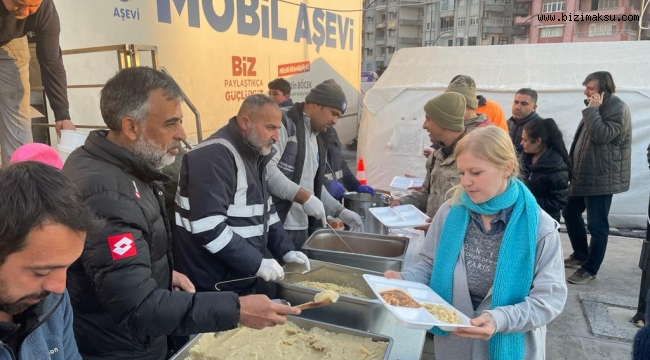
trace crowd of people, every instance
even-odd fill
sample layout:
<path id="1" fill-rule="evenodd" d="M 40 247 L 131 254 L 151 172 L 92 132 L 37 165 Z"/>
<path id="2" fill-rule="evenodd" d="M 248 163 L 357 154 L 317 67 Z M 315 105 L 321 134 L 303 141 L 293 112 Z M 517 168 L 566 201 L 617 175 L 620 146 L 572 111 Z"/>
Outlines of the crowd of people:
<path id="1" fill-rule="evenodd" d="M 31 144 L 31 131 L 24 104 L 29 104 L 25 33 L 35 31 L 45 87 L 56 117 L 56 130 L 73 129 L 68 110 L 65 76 L 58 42 L 59 22 L 52 0 L 3 0 L 0 10 L 0 68 L 0 141 L 4 168 L 0 173 L 0 197 L 6 201 L 0 212 L 0 357 L 24 359 L 48 358 L 54 350 L 63 359 L 167 359 L 195 333 L 226 331 L 239 325 L 256 329 L 286 323 L 288 315 L 300 315 L 300 310 L 271 300 L 285 263 L 297 263 L 310 270 L 310 261 L 301 249 L 310 234 L 326 226 L 328 216 L 340 218 L 351 231 L 364 232 L 362 218 L 339 202 L 346 191 L 374 194 L 376 189 L 360 183 L 344 161 L 335 125 L 348 108 L 344 91 L 333 79 L 313 87 L 303 102 L 292 102 L 290 84 L 283 78 L 269 82 L 269 95 L 249 95 L 225 125 L 188 153 L 181 148 L 185 139 L 181 90 L 170 76 L 145 66 L 123 69 L 105 83 L 100 96 L 100 111 L 108 130 L 92 131 L 84 144 L 63 163 L 54 150 L 43 144 Z M 430 217 L 420 262 L 400 272 L 387 271 L 384 276 L 425 283 L 469 318 L 473 327 L 460 329 L 452 335 L 434 327 L 436 359 L 544 359 L 546 325 L 562 311 L 567 295 L 567 282 L 580 285 L 594 281 L 605 256 L 609 227 L 607 218 L 613 195 L 629 189 L 631 158 L 631 115 L 627 106 L 617 95 L 612 74 L 600 70 L 584 78 L 585 109 L 568 151 L 556 121 L 537 115 L 538 93 L 526 87 L 516 92 L 509 120 L 496 103 L 476 93 L 476 82 L 467 74 L 454 77 L 444 92 L 424 104 L 424 125 L 432 144 L 426 160 L 426 176 L 421 190 L 392 201 L 390 205 L 413 204 Z M 574 252 L 563 260 L 558 228 L 563 217 Z M 564 267 L 578 267 L 566 280 Z M 586 210 L 590 242 L 582 216 Z"/>

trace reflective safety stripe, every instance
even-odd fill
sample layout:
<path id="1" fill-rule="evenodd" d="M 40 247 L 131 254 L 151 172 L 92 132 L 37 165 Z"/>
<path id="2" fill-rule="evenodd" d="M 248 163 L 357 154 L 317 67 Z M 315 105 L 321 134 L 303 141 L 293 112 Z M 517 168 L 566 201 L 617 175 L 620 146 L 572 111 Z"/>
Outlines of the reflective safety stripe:
<path id="1" fill-rule="evenodd" d="M 227 210 L 227 216 L 242 217 L 262 216 L 264 213 L 264 204 L 258 204 L 256 205 L 243 205 L 245 206 L 237 205 L 230 205 Z"/>
<path id="2" fill-rule="evenodd" d="M 339 170 L 334 173 L 334 176 L 335 174 L 337 180 L 338 180 L 342 179 L 343 175 L 342 170 Z M 324 176 L 329 180 L 334 180 L 333 174 L 329 173 Z"/>
<path id="3" fill-rule="evenodd" d="M 224 139 L 214 139 L 212 140 L 206 141 L 198 145 L 195 149 L 208 145 L 213 144 L 220 144 L 226 147 L 230 151 L 233 156 L 235 160 L 237 173 L 237 187 L 234 199 L 234 205 L 241 206 L 246 206 L 247 197 L 246 197 L 248 184 L 247 183 L 246 169 L 243 161 L 240 155 L 234 147 L 230 142 Z"/>
<path id="4" fill-rule="evenodd" d="M 231 228 L 233 232 L 237 234 L 243 238 L 249 238 L 258 236 L 262 236 L 264 232 L 263 225 L 261 224 L 259 225 L 248 226 L 242 227 L 235 227 L 233 226 L 229 228 Z"/>
<path id="5" fill-rule="evenodd" d="M 272 213 L 270 216 L 268 225 L 270 226 L 278 222 L 280 222 L 280 219 L 277 213 Z"/>
<path id="6" fill-rule="evenodd" d="M 177 190 L 175 199 L 175 203 L 181 208 L 185 210 L 190 210 L 190 206 L 189 199 L 180 195 L 180 186 Z"/>
<path id="7" fill-rule="evenodd" d="M 184 218 L 177 212 L 175 214 L 176 223 L 184 228 L 189 232 L 193 234 L 197 234 L 203 232 L 213 229 L 227 219 L 227 217 L 222 215 L 217 215 L 208 217 L 195 221 L 189 221 L 188 219 Z"/>
<path id="8" fill-rule="evenodd" d="M 226 226 L 220 235 L 215 239 L 203 247 L 214 254 L 218 252 L 228 245 L 232 239 L 233 235 L 233 230 L 228 226 Z"/>

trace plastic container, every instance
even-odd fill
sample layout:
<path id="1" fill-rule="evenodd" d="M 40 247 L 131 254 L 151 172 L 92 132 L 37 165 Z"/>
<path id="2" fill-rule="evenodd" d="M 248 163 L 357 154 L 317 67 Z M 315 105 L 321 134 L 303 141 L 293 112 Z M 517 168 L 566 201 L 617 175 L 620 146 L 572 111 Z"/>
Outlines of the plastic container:
<path id="1" fill-rule="evenodd" d="M 88 133 L 80 131 L 74 130 L 61 130 L 61 137 L 58 143 L 57 150 L 64 164 L 69 155 L 77 148 L 83 145 L 88 137 Z"/>
<path id="2" fill-rule="evenodd" d="M 63 147 L 67 149 L 75 149 L 80 146 L 84 145 L 89 133 L 75 130 L 61 130 L 61 137 L 58 143 L 58 147 Z"/>
<path id="3" fill-rule="evenodd" d="M 429 217 L 411 204 L 392 207 L 370 208 L 369 210 L 376 219 L 388 228 L 404 228 L 424 226 L 430 225 L 426 221 Z"/>
<path id="4" fill-rule="evenodd" d="M 424 178 L 415 178 L 400 176 L 395 176 L 392 181 L 390 185 L 394 190 L 400 190 L 405 191 L 410 189 L 410 188 L 423 186 Z"/>
<path id="5" fill-rule="evenodd" d="M 426 285 L 415 282 L 396 279 L 390 279 L 383 277 L 368 274 L 364 274 L 363 277 L 378 298 L 391 313 L 395 316 L 399 323 L 408 328 L 428 330 L 435 326 L 445 331 L 455 331 L 459 328 L 473 327 L 469 322 L 470 319 L 464 314 L 453 307 Z M 380 293 L 390 290 L 397 290 L 405 291 L 409 296 L 422 305 L 426 303 L 441 305 L 450 310 L 454 311 L 460 319 L 461 324 L 454 324 L 443 322 L 439 320 L 423 307 L 419 308 L 413 308 L 389 305 L 383 298 Z"/>

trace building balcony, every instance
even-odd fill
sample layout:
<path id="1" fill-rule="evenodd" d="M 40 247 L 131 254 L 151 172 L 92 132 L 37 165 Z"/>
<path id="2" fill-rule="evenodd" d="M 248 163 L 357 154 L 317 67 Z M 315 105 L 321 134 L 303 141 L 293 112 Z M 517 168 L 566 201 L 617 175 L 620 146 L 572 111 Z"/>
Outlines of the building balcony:
<path id="1" fill-rule="evenodd" d="M 401 19 L 399 21 L 400 26 L 413 26 L 422 27 L 424 21 L 420 20 Z"/>
<path id="2" fill-rule="evenodd" d="M 448 32 L 452 33 L 454 31 L 454 27 L 445 27 L 440 29 L 440 33 Z"/>
<path id="3" fill-rule="evenodd" d="M 363 47 L 366 48 L 374 48 L 375 44 L 375 40 L 373 39 L 371 40 L 363 40 Z"/>
<path id="4" fill-rule="evenodd" d="M 629 15 L 633 14 L 636 15 L 640 14 L 639 10 L 635 10 L 634 8 L 627 6 L 629 7 L 622 7 L 610 8 L 591 10 L 581 10 L 580 16 L 576 19 L 573 20 L 580 21 L 590 21 L 599 22 L 603 20 L 598 18 L 598 15 L 606 15 L 619 17 L 622 15 Z M 589 18 L 586 16 L 589 15 Z"/>
<path id="5" fill-rule="evenodd" d="M 399 37 L 399 39 L 398 39 L 400 43 L 415 44 L 421 44 L 422 42 L 422 38 L 416 37 Z"/>
<path id="6" fill-rule="evenodd" d="M 618 31 L 613 34 L 599 34 L 597 35 L 591 34 L 587 31 L 583 32 L 576 32 L 573 36 L 573 42 L 599 42 L 620 41 L 637 40 L 637 32 L 632 30 L 624 30 L 622 31 Z"/>
<path id="7" fill-rule="evenodd" d="M 517 37 L 523 37 L 528 35 L 528 29 L 524 26 L 515 26 L 512 28 L 512 32 L 511 35 Z"/>
<path id="8" fill-rule="evenodd" d="M 397 38 L 393 36 L 394 37 L 391 37 L 389 36 L 386 41 L 386 46 L 389 46 L 396 47 L 397 43 Z"/>
<path id="9" fill-rule="evenodd" d="M 534 15 L 522 16 L 518 16 L 514 17 L 514 25 L 517 26 L 530 26 L 533 18 L 534 18 L 538 15 Z"/>
<path id="10" fill-rule="evenodd" d="M 506 5 L 500 4 L 487 4 L 487 2 L 484 6 L 484 10 L 487 12 L 493 12 L 502 13 L 506 11 Z"/>
<path id="11" fill-rule="evenodd" d="M 397 25 L 398 20 L 394 19 L 392 20 L 388 20 L 387 22 L 387 26 L 385 26 L 389 29 L 394 29 L 398 26 Z"/>
<path id="12" fill-rule="evenodd" d="M 516 4 L 514 8 L 513 9 L 513 15 L 518 15 L 525 16 L 529 15 L 529 8 L 530 8 L 528 4 Z"/>
<path id="13" fill-rule="evenodd" d="M 385 37 L 383 38 L 377 38 L 375 39 L 375 43 L 377 46 L 381 45 L 385 45 L 386 43 L 386 39 Z"/>
<path id="14" fill-rule="evenodd" d="M 510 18 L 484 18 L 482 23 L 483 25 L 483 33 L 502 34 L 509 30 L 511 26 L 511 22 Z"/>
<path id="15" fill-rule="evenodd" d="M 384 22 L 377 23 L 376 25 L 376 29 L 385 29 L 387 25 L 387 24 L 384 20 Z"/>
<path id="16" fill-rule="evenodd" d="M 484 34 L 504 34 L 506 31 L 506 27 L 504 26 L 486 26 L 484 25 L 482 30 Z"/>

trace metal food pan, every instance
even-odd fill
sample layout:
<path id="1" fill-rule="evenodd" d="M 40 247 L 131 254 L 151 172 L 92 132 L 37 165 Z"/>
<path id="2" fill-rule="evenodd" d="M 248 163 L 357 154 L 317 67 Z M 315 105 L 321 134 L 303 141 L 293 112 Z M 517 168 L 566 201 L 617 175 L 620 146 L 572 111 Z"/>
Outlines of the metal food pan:
<path id="1" fill-rule="evenodd" d="M 354 267 L 381 272 L 388 270 L 401 271 L 409 243 L 409 239 L 404 237 L 359 233 L 345 231 L 319 230 L 311 235 L 301 249 L 306 252 L 309 258 Z M 351 253 L 344 243 L 338 238 L 337 233 L 347 244 L 355 253 Z"/>
<path id="2" fill-rule="evenodd" d="M 391 337 L 370 332 L 362 331 L 308 319 L 302 317 L 288 316 L 289 321 L 306 330 L 316 327 L 332 333 L 345 334 L 369 338 L 376 342 L 388 342 L 388 344 L 383 359 L 388 360 L 391 352 L 394 340 Z M 204 334 L 200 334 L 187 343 L 179 352 L 170 358 L 170 360 L 186 360 L 190 359 L 190 351 L 202 336 L 213 336 L 211 332 Z"/>
<path id="3" fill-rule="evenodd" d="M 387 313 L 379 300 L 363 278 L 363 274 L 383 275 L 381 273 L 335 264 L 311 260 L 311 268 L 316 270 L 304 275 L 299 274 L 286 274 L 284 279 L 277 281 L 278 286 L 276 297 L 287 301 L 294 305 L 305 303 L 313 300 L 315 295 L 322 291 L 295 284 L 302 281 L 309 281 L 333 283 L 338 285 L 351 287 L 360 290 L 368 299 L 341 294 L 337 302 L 331 305 L 303 311 L 300 316 L 306 318 L 364 331 L 372 331 L 380 327 L 386 319 Z M 303 265 L 293 263 L 289 263 L 284 266 L 284 272 L 300 271 L 304 269 Z"/>

